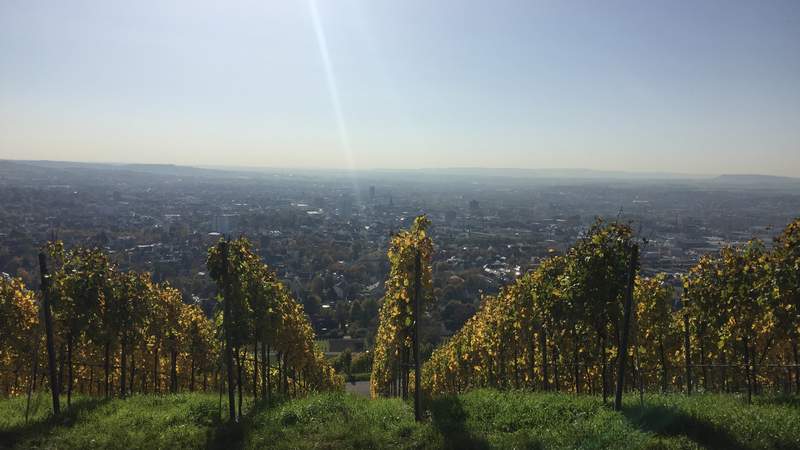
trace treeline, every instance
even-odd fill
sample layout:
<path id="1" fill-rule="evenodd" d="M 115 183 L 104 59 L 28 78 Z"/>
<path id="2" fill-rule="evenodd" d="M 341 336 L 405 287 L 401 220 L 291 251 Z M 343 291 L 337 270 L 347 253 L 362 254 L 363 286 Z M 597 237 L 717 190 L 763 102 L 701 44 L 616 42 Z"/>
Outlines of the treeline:
<path id="1" fill-rule="evenodd" d="M 608 394 L 616 383 L 618 358 L 624 334 L 624 301 L 628 290 L 633 287 L 633 306 L 626 363 L 634 372 L 622 386 L 627 389 L 672 391 L 683 390 L 758 392 L 767 389 L 800 392 L 800 368 L 798 364 L 798 338 L 800 330 L 800 218 L 791 223 L 775 241 L 770 251 L 757 239 L 743 245 L 723 248 L 718 255 L 706 255 L 686 274 L 673 280 L 663 274 L 650 278 L 635 277 L 635 286 L 630 286 L 631 270 L 637 270 L 638 249 L 628 225 L 598 222 L 565 255 L 549 257 L 535 270 L 521 277 L 497 295 L 484 298 L 480 310 L 432 356 L 423 369 L 424 387 L 433 394 L 462 392 L 477 387 L 520 388 Z"/>
<path id="2" fill-rule="evenodd" d="M 197 305 L 183 303 L 181 293 L 167 283 L 154 283 L 149 274 L 120 270 L 102 250 L 83 248 L 65 249 L 60 242 L 48 244 L 42 257 L 50 262 L 43 277 L 43 290 L 39 294 L 28 290 L 19 279 L 3 277 L 0 281 L 0 388 L 5 395 L 14 395 L 46 386 L 65 394 L 68 406 L 74 392 L 104 396 L 219 389 L 226 385 L 239 391 L 239 412 L 243 388 L 257 396 L 269 397 L 273 393 L 291 396 L 315 390 L 338 388 L 343 383 L 314 346 L 314 334 L 302 308 L 277 278 L 250 249 L 246 239 L 220 243 L 232 249 L 226 258 L 220 258 L 217 245 L 209 249 L 208 266 L 220 289 L 217 308 L 209 319 Z M 50 307 L 55 373 L 53 383 L 48 376 L 44 326 L 45 297 Z M 235 364 L 227 366 L 222 358 L 224 346 L 221 342 L 230 342 Z M 226 380 L 227 372 L 235 376 Z"/>

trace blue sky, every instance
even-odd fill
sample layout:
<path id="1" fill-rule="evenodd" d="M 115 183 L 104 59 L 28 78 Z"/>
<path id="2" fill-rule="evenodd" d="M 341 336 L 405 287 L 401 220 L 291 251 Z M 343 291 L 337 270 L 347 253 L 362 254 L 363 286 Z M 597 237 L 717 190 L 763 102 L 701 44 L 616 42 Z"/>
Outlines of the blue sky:
<path id="1" fill-rule="evenodd" d="M 292 167 L 374 168 L 467 167 L 579 168 L 696 173 L 758 173 L 800 176 L 800 3 L 796 1 L 559 1 L 377 0 L 185 1 L 62 1 L 6 0 L 0 2 L 0 158 Z"/>

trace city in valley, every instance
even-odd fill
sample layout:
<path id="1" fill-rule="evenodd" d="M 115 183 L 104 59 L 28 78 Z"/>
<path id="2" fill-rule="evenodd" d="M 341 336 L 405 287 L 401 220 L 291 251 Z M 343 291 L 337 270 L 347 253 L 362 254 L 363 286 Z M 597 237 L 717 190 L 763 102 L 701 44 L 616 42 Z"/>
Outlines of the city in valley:
<path id="1" fill-rule="evenodd" d="M 431 219 L 430 234 L 434 242 L 433 279 L 436 302 L 425 323 L 426 341 L 433 344 L 457 331 L 477 311 L 483 294 L 493 294 L 548 256 L 565 252 L 597 218 L 630 224 L 641 242 L 641 274 L 683 274 L 705 254 L 758 237 L 766 246 L 800 210 L 800 179 L 739 175 L 701 177 L 676 174 L 636 174 L 571 170 L 457 169 L 348 172 L 243 168 L 201 168 L 167 165 L 134 165 L 31 161 L 0 161 L 0 272 L 21 279 L 29 286 L 37 286 L 37 252 L 46 241 L 59 238 L 68 246 L 102 247 L 120 267 L 150 272 L 155 281 L 168 281 L 180 290 L 186 303 L 197 303 L 210 314 L 218 291 L 206 268 L 207 249 L 223 237 L 247 236 L 263 259 L 304 306 L 319 340 L 328 341 L 330 351 L 363 351 L 373 346 L 379 305 L 389 267 L 386 254 L 392 234 L 409 227 L 415 216 L 425 214 Z"/>

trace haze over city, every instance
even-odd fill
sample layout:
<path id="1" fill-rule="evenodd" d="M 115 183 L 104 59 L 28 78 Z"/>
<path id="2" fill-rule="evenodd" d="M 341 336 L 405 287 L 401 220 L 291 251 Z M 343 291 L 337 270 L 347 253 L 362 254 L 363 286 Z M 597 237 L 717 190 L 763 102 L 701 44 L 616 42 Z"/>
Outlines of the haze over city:
<path id="1" fill-rule="evenodd" d="M 50 160 L 201 165 L 352 169 L 477 167 L 566 168 L 699 174 L 746 173 L 800 176 L 800 4 L 795 1 L 743 2 L 698 2 L 422 1 L 399 2 L 377 1 L 185 2 L 11 1 L 0 3 L 0 159 Z"/>

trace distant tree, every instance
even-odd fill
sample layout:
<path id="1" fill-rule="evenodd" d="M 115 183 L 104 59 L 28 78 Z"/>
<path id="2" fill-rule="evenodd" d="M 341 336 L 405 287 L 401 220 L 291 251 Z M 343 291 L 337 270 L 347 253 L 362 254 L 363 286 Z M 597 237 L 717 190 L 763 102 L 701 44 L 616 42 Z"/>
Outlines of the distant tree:
<path id="1" fill-rule="evenodd" d="M 349 315 L 349 322 L 355 324 L 359 326 L 364 327 L 364 316 L 363 309 L 359 300 L 354 300 L 351 305 Z"/>
<path id="2" fill-rule="evenodd" d="M 335 314 L 336 320 L 339 328 L 345 332 L 348 319 L 350 315 L 348 305 L 346 301 L 340 301 L 336 303 Z"/>
<path id="3" fill-rule="evenodd" d="M 378 302 L 374 299 L 369 298 L 364 300 L 363 300 L 362 304 L 364 321 L 363 326 L 367 327 L 372 321 L 377 319 L 379 308 Z"/>
<path id="4" fill-rule="evenodd" d="M 461 328 L 463 325 L 476 311 L 475 307 L 471 304 L 466 304 L 459 301 L 450 300 L 442 309 L 441 314 L 445 327 L 452 332 L 454 332 Z"/>
<path id="5" fill-rule="evenodd" d="M 321 310 L 322 302 L 319 296 L 314 294 L 312 294 L 305 297 L 303 301 L 303 306 L 307 313 L 313 316 L 319 314 L 320 310 Z"/>

